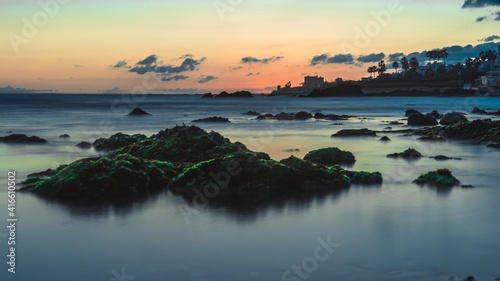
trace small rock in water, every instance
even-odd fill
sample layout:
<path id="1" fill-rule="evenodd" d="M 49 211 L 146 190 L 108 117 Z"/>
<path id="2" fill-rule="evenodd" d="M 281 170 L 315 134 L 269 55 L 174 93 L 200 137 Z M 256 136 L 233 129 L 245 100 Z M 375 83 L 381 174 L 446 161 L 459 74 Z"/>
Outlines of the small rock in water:
<path id="1" fill-rule="evenodd" d="M 332 135 L 331 137 L 342 137 L 361 136 L 377 136 L 375 131 L 370 130 L 366 128 L 362 128 L 364 129 L 345 129 L 338 132 Z"/>
<path id="2" fill-rule="evenodd" d="M 383 129 L 388 130 L 392 130 L 392 127 L 386 127 Z"/>
<path id="3" fill-rule="evenodd" d="M 448 125 L 457 123 L 463 121 L 468 121 L 468 120 L 463 114 L 455 112 L 451 113 L 448 113 L 443 116 L 440 122 L 441 125 Z"/>
<path id="4" fill-rule="evenodd" d="M 64 135 L 60 135 L 59 138 L 69 138 L 71 137 L 67 134 L 62 134 Z"/>
<path id="5" fill-rule="evenodd" d="M 11 143 L 46 143 L 48 142 L 44 139 L 34 136 L 28 137 L 27 135 L 23 134 L 13 134 L 4 137 L 0 137 L 0 142 Z"/>
<path id="6" fill-rule="evenodd" d="M 463 281 L 475 281 L 475 278 L 472 276 L 468 276 L 467 278 L 463 279 Z"/>
<path id="7" fill-rule="evenodd" d="M 201 119 L 194 120 L 193 122 L 223 122 L 221 123 L 227 122 L 225 123 L 230 122 L 228 118 L 226 118 L 214 116 L 214 117 L 205 118 Z"/>
<path id="8" fill-rule="evenodd" d="M 83 141 L 79 143 L 76 146 L 82 149 L 90 149 L 92 146 L 93 145 L 89 142 Z"/>
<path id="9" fill-rule="evenodd" d="M 386 136 L 384 136 L 379 140 L 381 141 L 385 141 L 383 142 L 390 141 L 392 140 L 388 137 Z"/>
<path id="10" fill-rule="evenodd" d="M 405 116 L 408 117 L 413 114 L 417 114 L 420 113 L 421 115 L 421 112 L 417 110 L 413 109 L 410 109 L 405 112 Z"/>
<path id="11" fill-rule="evenodd" d="M 129 116 L 133 116 L 148 115 L 152 115 L 148 113 L 140 108 L 136 108 L 132 110 L 128 115 Z"/>
<path id="12" fill-rule="evenodd" d="M 299 149 L 287 149 L 283 150 L 283 152 L 298 152 L 301 150 Z"/>
<path id="13" fill-rule="evenodd" d="M 462 188 L 472 188 L 475 186 L 471 185 L 461 185 Z"/>

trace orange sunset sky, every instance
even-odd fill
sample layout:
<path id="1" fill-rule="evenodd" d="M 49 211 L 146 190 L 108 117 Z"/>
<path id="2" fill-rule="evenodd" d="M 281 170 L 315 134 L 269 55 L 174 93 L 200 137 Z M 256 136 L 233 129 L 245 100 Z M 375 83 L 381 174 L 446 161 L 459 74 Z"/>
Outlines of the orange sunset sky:
<path id="1" fill-rule="evenodd" d="M 318 0 L 224 0 L 154 1 L 76 0 L 2 1 L 0 12 L 1 51 L 0 56 L 0 88 L 9 87 L 36 90 L 49 90 L 62 93 L 127 93 L 142 85 L 149 93 L 197 93 L 248 89 L 255 93 L 268 92 L 277 85 L 291 81 L 295 86 L 302 82 L 304 75 L 322 75 L 329 81 L 339 77 L 356 80 L 368 75 L 365 69 L 381 59 L 391 62 L 398 52 L 406 55 L 431 49 L 455 46 L 456 53 L 450 54 L 450 64 L 475 54 L 478 49 L 494 46 L 500 37 L 500 0 L 433 0 L 369 0 L 334 1 Z"/>

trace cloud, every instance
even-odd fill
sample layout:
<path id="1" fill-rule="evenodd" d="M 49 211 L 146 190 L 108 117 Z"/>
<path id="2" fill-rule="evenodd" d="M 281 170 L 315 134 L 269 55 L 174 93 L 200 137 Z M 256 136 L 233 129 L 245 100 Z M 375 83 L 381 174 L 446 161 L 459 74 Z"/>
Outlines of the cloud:
<path id="1" fill-rule="evenodd" d="M 352 63 L 353 61 L 353 56 L 350 54 L 339 54 L 329 58 L 328 59 L 326 63 L 330 64 L 335 63 Z"/>
<path id="2" fill-rule="evenodd" d="M 230 67 L 231 70 L 238 70 L 244 68 L 241 66 L 237 66 L 239 67 Z"/>
<path id="3" fill-rule="evenodd" d="M 213 80 L 219 79 L 218 78 L 210 75 L 208 76 L 201 76 L 198 82 L 198 83 L 203 84 Z"/>
<path id="4" fill-rule="evenodd" d="M 111 67 L 116 68 L 130 68 L 130 66 L 128 66 L 128 64 L 126 60 L 122 60 L 118 61 L 114 66 Z"/>
<path id="5" fill-rule="evenodd" d="M 500 39 L 500 36 L 494 35 L 490 36 L 489 36 L 485 38 L 483 38 L 477 41 L 482 42 L 489 42 L 494 41 Z"/>
<path id="6" fill-rule="evenodd" d="M 274 62 L 280 60 L 284 58 L 283 56 L 274 56 L 270 58 L 258 59 L 254 57 L 248 56 L 250 57 L 245 57 L 241 59 L 241 63 L 261 63 L 266 64 L 270 62 Z"/>
<path id="7" fill-rule="evenodd" d="M 249 73 L 245 76 L 256 76 L 260 75 L 260 72 L 256 73 L 255 74 L 253 73 Z"/>
<path id="8" fill-rule="evenodd" d="M 178 58 L 179 60 L 187 58 L 193 58 L 193 55 L 189 54 L 184 54 L 186 55 L 181 56 Z"/>
<path id="9" fill-rule="evenodd" d="M 30 89 L 20 88 L 16 88 L 9 86 L 5 86 L 7 87 L 0 87 L 0 93 L 3 94 L 16 94 L 29 93 L 33 93 L 42 92 L 40 93 L 47 92 L 57 92 L 57 90 L 47 89 L 49 90 L 42 90 Z"/>
<path id="10" fill-rule="evenodd" d="M 377 62 L 385 58 L 385 54 L 383 53 L 375 54 L 377 53 L 373 53 L 368 55 L 362 56 L 364 55 L 359 56 L 357 60 L 360 62 L 366 63 L 371 62 Z"/>
<path id="11" fill-rule="evenodd" d="M 156 63 L 156 62 L 158 58 L 158 56 L 153 54 L 154 55 L 151 55 L 146 58 L 145 59 L 138 62 L 137 65 L 151 65 L 155 63 Z"/>
<path id="12" fill-rule="evenodd" d="M 74 67 L 77 68 L 83 67 L 83 66 L 78 64 L 74 64 Z"/>
<path id="13" fill-rule="evenodd" d="M 330 56 L 330 54 L 326 53 L 325 54 L 314 56 L 312 60 L 311 61 L 311 65 L 324 64 L 325 64 L 327 60 Z"/>
<path id="14" fill-rule="evenodd" d="M 185 58 L 183 62 L 182 62 L 180 66 L 168 65 L 159 65 L 157 62 L 159 57 L 155 55 L 151 55 L 135 64 L 137 65 L 129 70 L 129 72 L 134 72 L 140 74 L 144 74 L 150 72 L 154 73 L 169 74 L 177 74 L 182 72 L 193 71 L 197 70 L 197 67 L 207 58 L 203 57 L 201 60 L 197 60 L 190 58 Z"/>
<path id="15" fill-rule="evenodd" d="M 389 55 L 387 60 L 392 62 L 393 61 L 397 61 L 401 59 L 401 58 L 405 56 L 404 53 L 394 53 Z"/>
<path id="16" fill-rule="evenodd" d="M 164 77 L 160 80 L 164 81 L 168 81 L 166 82 L 174 80 L 175 81 L 188 79 L 189 78 L 188 76 L 180 75 L 175 75 L 177 76 L 168 77 Z"/>
<path id="17" fill-rule="evenodd" d="M 354 59 L 352 55 L 350 54 L 338 54 L 332 57 L 331 57 L 329 53 L 323 53 L 325 54 L 314 56 L 311 60 L 311 64 L 312 66 L 320 64 L 338 64 L 343 63 L 348 64 L 352 64 Z"/>
<path id="18" fill-rule="evenodd" d="M 500 6 L 500 0 L 465 0 L 464 4 L 463 4 L 462 8 L 477 8 L 491 6 Z"/>

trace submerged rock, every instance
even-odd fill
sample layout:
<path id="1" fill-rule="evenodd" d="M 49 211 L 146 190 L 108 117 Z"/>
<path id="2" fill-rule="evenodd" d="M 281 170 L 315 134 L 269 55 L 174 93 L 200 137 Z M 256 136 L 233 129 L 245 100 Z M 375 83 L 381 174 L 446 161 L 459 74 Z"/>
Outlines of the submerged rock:
<path id="1" fill-rule="evenodd" d="M 426 184 L 433 185 L 440 187 L 451 187 L 459 184 L 460 183 L 458 179 L 457 179 L 453 176 L 451 171 L 447 169 L 438 169 L 438 170 L 426 173 L 427 174 L 422 174 L 413 182 L 422 185 Z"/>
<path id="2" fill-rule="evenodd" d="M 450 157 L 443 155 L 436 155 L 438 156 L 431 157 L 429 157 L 439 161 L 452 160 L 463 160 L 460 158 Z"/>
<path id="3" fill-rule="evenodd" d="M 200 119 L 198 119 L 191 122 L 214 122 L 227 123 L 231 121 L 227 118 L 220 117 L 214 116 L 215 117 L 211 117 Z"/>
<path id="4" fill-rule="evenodd" d="M 75 146 L 82 149 L 90 149 L 92 146 L 93 145 L 89 142 L 83 141 L 79 143 Z"/>
<path id="5" fill-rule="evenodd" d="M 443 116 L 440 122 L 441 125 L 448 125 L 457 123 L 463 121 L 468 121 L 468 120 L 463 114 L 455 112 L 451 113 L 448 113 Z"/>
<path id="6" fill-rule="evenodd" d="M 380 139 L 379 140 L 379 141 L 388 142 L 386 141 L 391 141 L 391 139 L 389 137 L 385 136 L 384 136 Z"/>
<path id="7" fill-rule="evenodd" d="M 467 139 L 474 140 L 480 142 L 486 142 L 495 143 L 500 142 L 500 121 L 493 121 L 490 119 L 483 119 L 485 120 L 463 121 L 454 124 L 440 127 L 426 128 L 417 131 L 416 134 L 421 135 L 430 135 L 439 136 L 447 138 L 458 139 Z"/>
<path id="8" fill-rule="evenodd" d="M 148 113 L 140 108 L 136 108 L 132 110 L 128 115 L 129 116 L 147 116 L 152 115 Z"/>
<path id="9" fill-rule="evenodd" d="M 137 142 L 146 138 L 146 136 L 142 134 L 129 135 L 121 133 L 117 133 L 108 138 L 100 138 L 94 141 L 92 145 L 96 150 L 107 151 L 112 151 Z"/>
<path id="10" fill-rule="evenodd" d="M 304 160 L 319 164 L 330 166 L 338 164 L 352 164 L 356 162 L 354 155 L 350 152 L 341 150 L 335 147 L 331 147 L 329 148 L 324 148 L 312 151 L 311 151 L 304 156 Z"/>
<path id="11" fill-rule="evenodd" d="M 46 140 L 39 137 L 35 136 L 28 137 L 27 135 L 23 134 L 12 134 L 4 137 L 0 137 L 0 142 L 10 143 L 15 144 L 26 144 L 43 143 L 47 143 L 47 141 Z"/>
<path id="12" fill-rule="evenodd" d="M 64 135 L 60 135 L 59 138 L 69 138 L 71 137 L 67 134 L 62 134 Z"/>
<path id="13" fill-rule="evenodd" d="M 413 114 L 423 114 L 419 111 L 414 109 L 408 109 L 407 111 L 406 109 L 405 116 L 406 117 L 408 117 Z"/>
<path id="14" fill-rule="evenodd" d="M 403 152 L 399 153 L 388 154 L 387 157 L 392 158 L 397 158 L 414 159 L 420 159 L 423 155 L 418 151 L 412 148 L 409 148 Z"/>
<path id="15" fill-rule="evenodd" d="M 244 113 L 243 114 L 243 115 L 258 116 L 262 115 L 258 112 L 254 111 L 249 111 Z"/>
<path id="16" fill-rule="evenodd" d="M 332 135 L 331 137 L 349 137 L 354 136 L 352 137 L 361 136 L 377 136 L 375 131 L 370 130 L 366 128 L 362 128 L 364 129 L 345 129 L 338 132 Z"/>
<path id="17" fill-rule="evenodd" d="M 433 117 L 425 115 L 421 113 L 417 113 L 410 115 L 408 118 L 408 125 L 413 126 L 433 126 L 438 124 L 437 120 Z"/>
<path id="18" fill-rule="evenodd" d="M 121 154 L 111 158 L 105 157 L 97 157 L 84 159 L 76 161 L 70 164 L 59 167 L 55 171 L 50 177 L 42 178 L 32 177 L 27 179 L 29 183 L 22 189 L 34 192 L 42 196 L 67 200 L 86 201 L 90 200 L 94 202 L 109 201 L 113 202 L 126 198 L 132 199 L 136 196 L 141 195 L 146 195 L 150 192 L 166 187 L 177 172 L 171 163 L 140 159 L 129 155 Z"/>

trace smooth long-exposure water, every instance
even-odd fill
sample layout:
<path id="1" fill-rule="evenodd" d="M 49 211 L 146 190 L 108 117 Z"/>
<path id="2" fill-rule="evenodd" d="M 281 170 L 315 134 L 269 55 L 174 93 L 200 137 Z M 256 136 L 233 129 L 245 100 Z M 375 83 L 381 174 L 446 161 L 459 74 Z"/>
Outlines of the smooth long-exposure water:
<path id="1" fill-rule="evenodd" d="M 387 121 L 403 119 L 405 110 L 413 108 L 425 113 L 437 110 L 442 113 L 454 111 L 467 112 L 469 120 L 488 117 L 470 114 L 474 106 L 489 110 L 500 109 L 500 98 L 383 97 L 325 98 L 317 99 L 257 96 L 252 99 L 203 99 L 199 96 L 57 95 L 18 95 L 0 95 L 0 137 L 16 132 L 48 139 L 47 145 L 9 145 L 0 143 L 0 205 L 3 223 L 7 226 L 7 171 L 17 171 L 17 182 L 24 180 L 27 174 L 66 164 L 78 159 L 98 155 L 94 150 L 81 150 L 74 146 L 81 141 L 90 141 L 119 132 L 153 134 L 160 130 L 200 118 L 219 116 L 230 118 L 231 123 L 199 123 L 203 129 L 217 131 L 233 141 L 241 141 L 253 150 L 265 152 L 277 160 L 291 156 L 303 157 L 309 150 L 333 146 L 353 152 L 357 160 L 352 170 L 379 171 L 384 175 L 384 184 L 377 186 L 353 186 L 349 190 L 318 197 L 289 200 L 248 210 L 229 209 L 215 206 L 201 207 L 167 192 L 125 206 L 79 207 L 46 200 L 29 193 L 17 193 L 17 263 L 15 276 L 7 272 L 7 228 L 0 226 L 0 251 L 4 266 L 0 274 L 1 280 L 104 280 L 200 280 L 460 280 L 472 274 L 477 280 L 494 280 L 500 276 L 500 172 L 500 150 L 467 141 L 423 142 L 401 133 L 387 133 L 392 142 L 378 142 L 379 137 L 355 138 L 330 138 L 331 134 L 346 128 L 368 128 L 378 130 L 391 126 L 394 130 L 408 128 L 402 125 L 388 125 Z M 302 120 L 283 121 L 261 120 L 242 114 L 251 110 L 266 113 L 305 111 L 359 116 L 346 121 Z M 475 188 L 438 189 L 411 184 L 419 175 L 438 168 L 449 168 L 460 181 Z M 412 162 L 384 157 L 389 153 L 400 152 L 410 147 L 415 148 L 427 156 L 442 154 L 463 160 L 438 161 L 426 157 Z M 125 117 L 137 105 L 153 115 L 148 117 Z M 60 134 L 70 134 L 70 139 L 60 139 Z"/>

